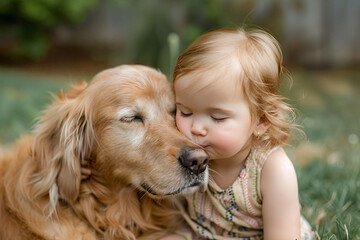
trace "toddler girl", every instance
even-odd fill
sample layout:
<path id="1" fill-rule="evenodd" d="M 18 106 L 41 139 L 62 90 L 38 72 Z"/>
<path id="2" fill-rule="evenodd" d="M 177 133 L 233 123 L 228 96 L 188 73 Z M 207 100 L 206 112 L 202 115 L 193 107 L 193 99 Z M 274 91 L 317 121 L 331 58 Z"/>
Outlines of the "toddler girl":
<path id="1" fill-rule="evenodd" d="M 173 78 L 177 109 L 176 114 L 176 125 L 183 134 L 207 151 L 210 157 L 209 165 L 211 178 L 207 190 L 203 193 L 199 192 L 186 196 L 187 207 L 179 206 L 185 220 L 191 228 L 191 232 L 180 232 L 176 235 L 167 236 L 163 239 L 272 239 L 276 240 L 287 239 L 312 239 L 312 234 L 308 223 L 301 217 L 298 195 L 297 177 L 292 163 L 281 146 L 287 143 L 292 125 L 290 120 L 293 115 L 292 109 L 285 103 L 279 93 L 279 81 L 282 70 L 282 53 L 278 42 L 269 34 L 260 30 L 247 31 L 240 29 L 238 30 L 221 30 L 208 33 L 200 37 L 181 54 L 175 68 Z"/>

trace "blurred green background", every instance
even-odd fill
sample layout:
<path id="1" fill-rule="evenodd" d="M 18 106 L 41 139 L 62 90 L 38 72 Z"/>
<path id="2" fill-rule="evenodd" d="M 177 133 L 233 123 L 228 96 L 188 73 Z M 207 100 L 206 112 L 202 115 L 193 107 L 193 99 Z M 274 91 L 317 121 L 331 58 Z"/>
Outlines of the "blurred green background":
<path id="1" fill-rule="evenodd" d="M 30 133 L 36 119 L 51 101 L 51 93 L 55 94 L 62 90 L 66 91 L 69 85 L 80 80 L 90 81 L 93 75 L 106 68 L 122 64 L 142 64 L 158 68 L 171 79 L 173 67 L 180 52 L 200 35 L 208 31 L 224 27 L 258 26 L 268 31 L 278 39 L 283 48 L 285 64 L 292 76 L 292 81 L 284 81 L 282 92 L 297 110 L 297 121 L 303 128 L 305 136 L 294 134 L 290 145 L 286 149 L 295 164 L 298 176 L 302 212 L 311 223 L 319 239 L 360 239 L 360 142 L 360 81 L 360 0 L 206 0 L 201 1 L 187 0 L 131 0 L 1 0 L 0 5 L 0 145 L 4 148 L 11 147 L 20 135 Z"/>

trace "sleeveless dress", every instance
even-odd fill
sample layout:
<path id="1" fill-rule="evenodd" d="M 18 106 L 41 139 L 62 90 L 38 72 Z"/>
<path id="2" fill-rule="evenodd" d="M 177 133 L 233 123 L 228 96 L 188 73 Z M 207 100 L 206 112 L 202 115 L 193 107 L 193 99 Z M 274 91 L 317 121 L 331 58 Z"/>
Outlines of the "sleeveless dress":
<path id="1" fill-rule="evenodd" d="M 253 147 L 245 162 L 244 166 L 235 182 L 228 188 L 224 190 L 219 187 L 214 181 L 209 181 L 207 190 L 203 193 L 197 192 L 186 196 L 187 210 L 180 203 L 178 206 L 186 222 L 191 229 L 185 228 L 178 231 L 177 234 L 183 236 L 185 240 L 202 239 L 219 239 L 224 240 L 241 239 L 254 240 L 263 239 L 262 204 L 262 197 L 260 191 L 260 184 L 261 172 L 265 162 L 271 152 L 278 148 L 267 150 L 257 147 Z M 312 230 L 308 222 L 301 216 L 301 240 L 314 239 Z"/>

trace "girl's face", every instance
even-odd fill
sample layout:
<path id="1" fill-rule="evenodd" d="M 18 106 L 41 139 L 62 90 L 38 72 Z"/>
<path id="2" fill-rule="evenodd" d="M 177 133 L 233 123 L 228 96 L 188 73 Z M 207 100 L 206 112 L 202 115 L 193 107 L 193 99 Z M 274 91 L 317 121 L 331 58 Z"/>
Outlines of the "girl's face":
<path id="1" fill-rule="evenodd" d="M 241 90 L 234 86 L 234 81 L 226 80 L 220 83 L 213 83 L 207 86 L 201 86 L 198 84 L 194 88 L 193 83 L 195 82 L 199 83 L 199 79 L 193 79 L 194 76 L 185 75 L 176 80 L 174 86 L 176 97 L 176 125 L 181 132 L 191 140 L 205 149 L 209 154 L 211 159 L 220 159 L 231 158 L 240 153 L 248 153 L 251 146 L 252 135 L 256 126 L 252 122 L 250 107 Z"/>

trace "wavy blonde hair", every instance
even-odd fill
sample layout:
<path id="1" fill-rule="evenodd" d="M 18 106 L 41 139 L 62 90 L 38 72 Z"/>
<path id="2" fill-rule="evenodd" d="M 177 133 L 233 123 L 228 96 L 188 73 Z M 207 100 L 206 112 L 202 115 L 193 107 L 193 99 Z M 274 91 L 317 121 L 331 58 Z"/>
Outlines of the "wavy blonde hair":
<path id="1" fill-rule="evenodd" d="M 276 39 L 265 31 L 256 29 L 247 31 L 242 28 L 240 29 L 223 29 L 210 32 L 201 36 L 186 49 L 179 57 L 173 73 L 173 82 L 185 75 L 192 74 L 196 76 L 205 74 L 210 77 L 201 78 L 195 77 L 192 79 L 208 79 L 207 87 L 215 81 L 223 81 L 230 78 L 236 80 L 233 87 L 242 91 L 249 103 L 252 114 L 252 119 L 253 123 L 257 120 L 270 123 L 268 130 L 259 138 L 254 138 L 269 148 L 286 144 L 289 140 L 291 128 L 297 126 L 293 123 L 295 116 L 294 111 L 289 105 L 284 102 L 284 98 L 279 93 L 279 83 L 284 69 L 282 65 L 283 58 L 280 46 Z M 193 83 L 198 85 L 198 81 L 204 80 L 199 80 Z"/>

